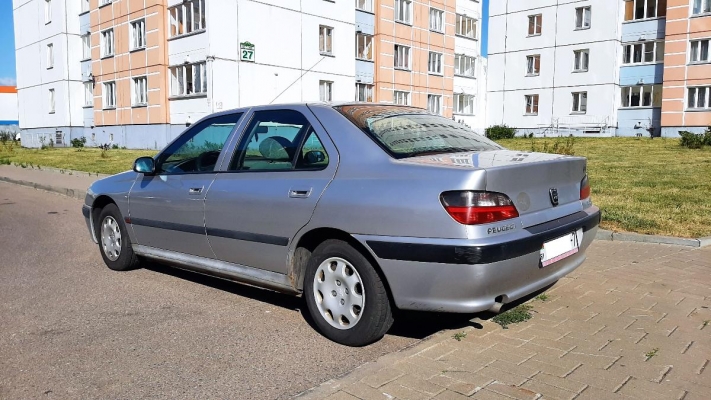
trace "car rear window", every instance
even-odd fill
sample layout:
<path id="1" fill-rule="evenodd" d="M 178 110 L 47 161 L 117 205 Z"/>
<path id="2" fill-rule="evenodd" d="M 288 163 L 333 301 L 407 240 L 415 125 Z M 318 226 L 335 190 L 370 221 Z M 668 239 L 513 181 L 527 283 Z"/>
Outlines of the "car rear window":
<path id="1" fill-rule="evenodd" d="M 431 114 L 424 110 L 411 107 L 381 105 L 346 105 L 334 107 L 338 111 L 365 133 L 378 143 L 383 149 L 393 157 L 398 159 L 432 154 L 496 150 L 503 149 L 499 145 L 472 131 L 467 127 L 455 121 L 436 115 Z"/>

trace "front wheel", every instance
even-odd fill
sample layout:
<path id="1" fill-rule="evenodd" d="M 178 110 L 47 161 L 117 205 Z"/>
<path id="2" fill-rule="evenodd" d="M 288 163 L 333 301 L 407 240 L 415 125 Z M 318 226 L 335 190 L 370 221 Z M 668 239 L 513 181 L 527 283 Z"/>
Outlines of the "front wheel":
<path id="1" fill-rule="evenodd" d="M 111 269 L 117 271 L 124 271 L 133 269 L 139 267 L 139 260 L 133 251 L 124 222 L 119 209 L 115 204 L 107 204 L 101 211 L 96 227 L 97 236 L 99 240 L 99 246 L 102 257 L 106 265 Z"/>
<path id="2" fill-rule="evenodd" d="M 338 343 L 350 346 L 363 346 L 374 342 L 383 337 L 393 322 L 389 298 L 383 282 L 375 269 L 363 255 L 347 243 L 339 240 L 327 240 L 318 246 L 312 254 L 307 267 L 304 286 L 304 294 L 308 309 L 318 328 L 326 337 Z"/>

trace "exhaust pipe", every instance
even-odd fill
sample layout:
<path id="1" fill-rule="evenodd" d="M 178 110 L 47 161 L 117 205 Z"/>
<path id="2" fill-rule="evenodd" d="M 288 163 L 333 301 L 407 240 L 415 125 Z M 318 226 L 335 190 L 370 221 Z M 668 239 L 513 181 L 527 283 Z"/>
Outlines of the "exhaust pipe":
<path id="1" fill-rule="evenodd" d="M 495 304 L 491 306 L 488 310 L 490 312 L 497 314 L 499 314 L 504 304 L 504 300 L 505 296 L 504 295 L 500 295 L 495 298 Z"/>

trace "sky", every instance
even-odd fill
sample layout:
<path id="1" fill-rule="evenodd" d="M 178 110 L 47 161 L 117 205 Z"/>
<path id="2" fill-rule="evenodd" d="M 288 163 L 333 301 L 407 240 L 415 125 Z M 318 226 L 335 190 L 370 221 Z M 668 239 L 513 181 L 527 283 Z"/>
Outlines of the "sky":
<path id="1" fill-rule="evenodd" d="M 489 4 L 490 0 L 483 0 L 482 7 L 483 7 L 482 24 L 482 34 L 481 49 L 481 53 L 484 57 L 488 57 L 488 33 L 489 11 Z M 6 0 L 0 0 L 1 2 Z"/>
<path id="2" fill-rule="evenodd" d="M 14 39 L 12 13 L 12 0 L 0 0 L 0 86 L 6 85 L 10 85 L 14 86 L 16 81 L 15 64 Z"/>

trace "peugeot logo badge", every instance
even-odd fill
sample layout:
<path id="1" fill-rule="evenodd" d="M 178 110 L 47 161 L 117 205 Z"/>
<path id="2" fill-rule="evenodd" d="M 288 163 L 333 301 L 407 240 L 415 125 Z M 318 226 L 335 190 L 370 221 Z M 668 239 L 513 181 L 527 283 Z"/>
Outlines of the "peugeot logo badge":
<path id="1" fill-rule="evenodd" d="M 552 205 L 556 207 L 559 203 L 559 199 L 558 192 L 556 188 L 551 188 L 549 191 L 550 200 Z"/>

